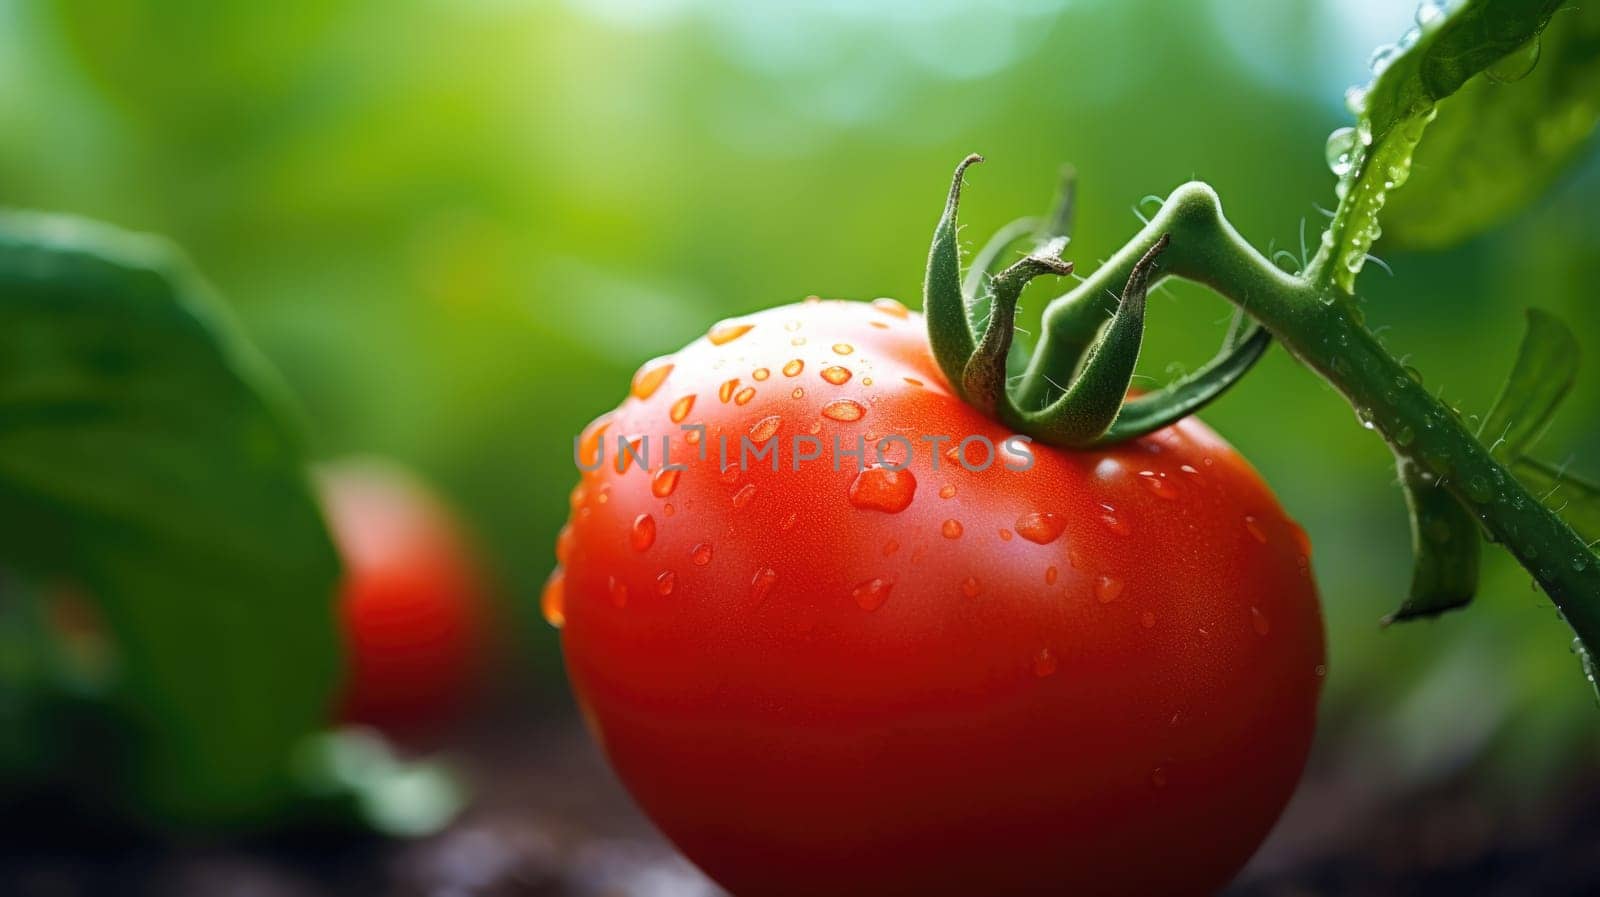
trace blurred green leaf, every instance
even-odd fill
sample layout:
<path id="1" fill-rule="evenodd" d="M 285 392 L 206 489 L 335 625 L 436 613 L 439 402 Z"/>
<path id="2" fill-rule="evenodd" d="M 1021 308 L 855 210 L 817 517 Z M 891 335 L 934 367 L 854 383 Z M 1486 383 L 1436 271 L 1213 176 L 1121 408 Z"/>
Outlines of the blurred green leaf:
<path id="1" fill-rule="evenodd" d="M 115 643 L 118 668 L 116 701 L 137 729 L 132 754 L 139 798 L 156 814 L 189 821 L 253 820 L 284 799 L 289 750 L 300 737 L 324 723 L 339 661 L 331 604 L 339 564 L 304 474 L 298 433 L 286 422 L 274 376 L 223 320 L 221 310 L 166 244 L 69 218 L 0 214 L 0 561 L 28 573 L 77 581 L 100 607 Z"/>
<path id="2" fill-rule="evenodd" d="M 460 777 L 446 765 L 435 760 L 401 761 L 379 733 L 363 728 L 348 728 L 310 736 L 297 748 L 294 765 L 299 786 L 343 819 L 394 837 L 421 837 L 437 832 L 454 820 L 466 803 L 469 791 Z"/>
<path id="3" fill-rule="evenodd" d="M 1416 153 L 1412 175 L 1406 189 L 1395 194 L 1384 213 L 1385 245 L 1439 250 L 1481 233 L 1538 199 L 1585 146 L 1600 119 L 1600 7 L 1584 4 L 1563 8 L 1538 40 L 1534 69 L 1514 82 L 1485 76 L 1471 79 L 1459 92 L 1439 104 L 1439 114 Z"/>
<path id="4" fill-rule="evenodd" d="M 1573 475 L 1551 464 L 1532 458 L 1521 458 L 1513 463 L 1513 473 L 1551 506 L 1557 509 L 1561 517 L 1584 538 L 1593 542 L 1600 542 L 1600 485 Z M 1583 559 L 1573 559 L 1574 562 L 1589 562 Z"/>
<path id="5" fill-rule="evenodd" d="M 1499 460 L 1516 459 L 1530 448 L 1547 428 L 1557 408 L 1576 382 L 1581 353 L 1575 336 L 1559 318 L 1539 309 L 1531 308 L 1526 311 L 1527 328 L 1511 373 L 1479 429 L 1479 438 L 1489 444 L 1491 453 Z"/>
<path id="6" fill-rule="evenodd" d="M 1536 39 L 1563 0 L 1467 0 L 1448 13 L 1439 12 L 1396 46 L 1379 49 L 1374 58 L 1378 72 L 1369 87 L 1352 89 L 1351 104 L 1358 117 L 1354 129 L 1342 129 L 1330 137 L 1327 156 L 1339 177 L 1339 205 L 1324 238 L 1332 282 L 1350 292 L 1374 240 L 1381 234 L 1378 218 L 1391 192 L 1407 182 L 1418 145 L 1441 100 L 1453 94 L 1475 76 L 1515 55 Z"/>
<path id="7" fill-rule="evenodd" d="M 1428 477 L 1411 460 L 1402 458 L 1396 462 L 1410 515 L 1413 556 L 1412 578 L 1408 598 L 1399 608 L 1384 619 L 1384 624 L 1434 616 L 1469 604 L 1477 591 L 1481 562 L 1481 544 L 1477 522 L 1450 492 Z"/>

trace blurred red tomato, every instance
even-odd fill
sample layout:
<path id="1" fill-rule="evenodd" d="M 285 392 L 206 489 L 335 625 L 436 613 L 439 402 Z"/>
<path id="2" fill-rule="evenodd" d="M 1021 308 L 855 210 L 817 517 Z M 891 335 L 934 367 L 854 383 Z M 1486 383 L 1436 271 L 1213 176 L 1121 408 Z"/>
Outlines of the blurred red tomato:
<path id="1" fill-rule="evenodd" d="M 322 468 L 319 479 L 328 521 L 346 566 L 338 608 L 347 654 L 347 677 L 336 716 L 343 722 L 371 725 L 393 735 L 417 735 L 433 730 L 459 716 L 482 681 L 488 647 L 489 599 L 485 579 L 465 531 L 445 504 L 415 477 L 391 464 L 369 460 L 345 461 Z"/>

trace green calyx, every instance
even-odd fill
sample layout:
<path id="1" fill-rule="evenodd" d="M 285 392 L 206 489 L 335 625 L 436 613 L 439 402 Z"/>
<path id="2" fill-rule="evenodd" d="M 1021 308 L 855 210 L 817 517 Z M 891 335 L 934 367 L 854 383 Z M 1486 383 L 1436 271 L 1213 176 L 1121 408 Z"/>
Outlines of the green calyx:
<path id="1" fill-rule="evenodd" d="M 1147 291 L 1158 281 L 1157 264 L 1173 239 L 1173 231 L 1158 232 L 1128 265 L 1120 294 L 1111 292 L 1102 275 L 1118 268 L 1113 263 L 1046 308 L 1049 347 L 1027 359 L 1012 359 L 1017 305 L 1025 286 L 1042 275 L 1071 275 L 1073 265 L 1061 258 L 1070 236 L 1075 191 L 1073 173 L 1066 171 L 1054 210 L 1045 220 L 1022 219 L 1004 227 L 980 252 L 964 278 L 959 253 L 957 215 L 964 173 L 982 157 L 972 154 L 958 166 L 932 244 L 924 290 L 924 306 L 933 354 L 949 382 L 966 401 L 1012 428 L 1045 443 L 1074 448 L 1118 442 L 1147 434 L 1194 412 L 1234 384 L 1264 352 L 1271 339 L 1266 329 L 1240 314 L 1217 357 L 1194 374 L 1153 393 L 1128 396 L 1142 342 Z M 1013 264 L 994 274 L 1008 248 L 1031 236 L 1035 247 Z"/>

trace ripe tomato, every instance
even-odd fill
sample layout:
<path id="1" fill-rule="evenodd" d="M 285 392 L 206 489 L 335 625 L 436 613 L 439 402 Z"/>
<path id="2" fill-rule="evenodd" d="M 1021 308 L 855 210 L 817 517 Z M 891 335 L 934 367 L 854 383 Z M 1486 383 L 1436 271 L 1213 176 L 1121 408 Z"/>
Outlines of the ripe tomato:
<path id="1" fill-rule="evenodd" d="M 457 521 L 444 504 L 415 479 L 394 466 L 367 461 L 334 464 L 322 473 L 321 490 L 330 525 L 345 565 L 338 611 L 347 649 L 347 677 L 338 715 L 341 721 L 371 725 L 394 735 L 419 735 L 455 717 L 471 697 L 484 661 L 488 600 L 480 568 Z"/>
<path id="2" fill-rule="evenodd" d="M 1196 419 L 1103 451 L 1068 452 L 1033 444 L 1029 470 L 1005 450 L 980 473 L 922 436 L 986 437 L 998 446 L 1011 434 L 954 397 L 929 354 L 920 317 L 885 299 L 872 304 L 810 301 L 723 323 L 675 355 L 644 366 L 623 405 L 588 428 L 579 455 L 604 464 L 581 477 L 544 604 L 561 633 L 570 680 L 595 736 L 641 807 L 692 860 L 737 895 L 1200 895 L 1219 889 L 1257 848 L 1295 787 L 1311 740 L 1324 662 L 1323 632 L 1305 537 L 1244 459 Z M 905 471 L 817 460 L 792 468 L 794 435 L 910 439 Z M 780 470 L 763 461 L 739 470 L 736 444 L 779 439 Z M 616 438 L 644 447 L 651 436 L 649 465 L 616 456 Z M 686 443 L 681 424 L 704 424 L 705 460 Z M 679 471 L 661 470 L 660 439 L 669 434 Z M 729 437 L 731 469 L 721 469 L 717 437 Z M 970 443 L 968 461 L 979 466 L 985 450 Z"/>

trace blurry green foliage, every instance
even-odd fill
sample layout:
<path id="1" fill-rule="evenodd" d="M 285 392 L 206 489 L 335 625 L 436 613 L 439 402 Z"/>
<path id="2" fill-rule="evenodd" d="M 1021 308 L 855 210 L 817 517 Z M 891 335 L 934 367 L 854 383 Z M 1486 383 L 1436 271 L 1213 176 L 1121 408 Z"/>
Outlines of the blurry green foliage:
<path id="1" fill-rule="evenodd" d="M 254 11 L 246 4 L 0 0 L 0 131 L 25 137 L 0 142 L 0 204 L 73 211 L 167 234 L 190 249 L 307 406 L 321 453 L 385 452 L 425 469 L 471 514 L 529 622 L 527 657 L 555 688 L 554 638 L 532 611 L 572 480 L 569 435 L 620 398 L 637 363 L 681 346 L 719 317 L 808 295 L 914 297 L 950 166 L 971 150 L 990 158 L 963 210 L 973 239 L 1047 202 L 1061 161 L 1081 172 L 1077 228 L 1067 255 L 1085 272 L 1137 227 L 1133 204 L 1195 176 L 1216 185 L 1235 224 L 1260 245 L 1301 257 L 1333 182 L 1322 157 L 1326 135 L 1347 120 L 1339 90 L 1365 80 L 1369 49 L 1405 30 L 1413 11 L 1311 0 L 1211 0 L 1199 3 L 989 0 L 982 3 L 771 4 L 708 0 L 298 2 Z M 1557 644 L 1565 630 L 1516 566 L 1491 552 L 1473 611 L 1379 633 L 1376 622 L 1404 595 L 1410 550 L 1389 453 L 1323 384 L 1275 351 L 1205 418 L 1250 456 L 1312 535 L 1329 624 L 1328 744 L 1378 731 L 1421 752 L 1444 749 L 1423 721 L 1447 714 L 1514 772 L 1555 771 L 1595 745 L 1592 704 Z M 1363 278 L 1369 321 L 1467 415 L 1485 411 L 1511 358 L 1529 297 L 1565 318 L 1586 345 L 1600 329 L 1592 285 L 1600 281 L 1600 167 L 1590 141 L 1577 171 L 1510 225 L 1440 255 L 1406 255 L 1375 248 L 1401 276 Z M 1151 297 L 1143 374 L 1162 383 L 1210 356 L 1225 324 L 1226 307 L 1197 288 L 1178 287 Z M 1600 470 L 1600 372 L 1585 372 L 1544 446 L 1579 472 Z"/>

